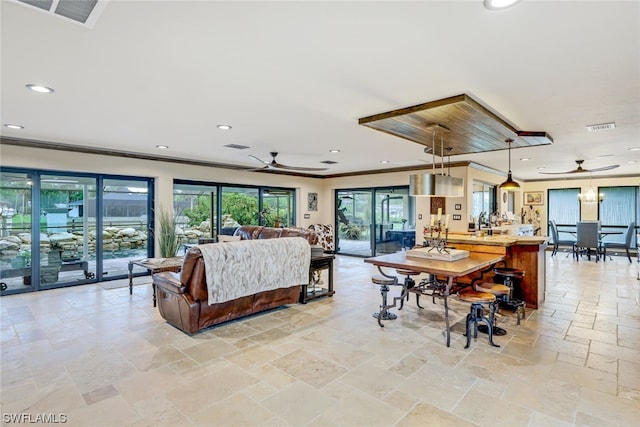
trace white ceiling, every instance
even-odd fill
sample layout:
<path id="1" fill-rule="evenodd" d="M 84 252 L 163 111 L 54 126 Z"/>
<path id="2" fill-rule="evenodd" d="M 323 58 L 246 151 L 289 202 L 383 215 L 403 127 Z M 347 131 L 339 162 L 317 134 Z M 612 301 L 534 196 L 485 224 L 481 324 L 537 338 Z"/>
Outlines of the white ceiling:
<path id="1" fill-rule="evenodd" d="M 512 150 L 514 178 L 527 180 L 564 177 L 540 175 L 536 168 L 544 165 L 546 171 L 574 170 L 576 159 L 584 159 L 587 169 L 619 164 L 619 168 L 592 176 L 640 175 L 640 151 L 628 151 L 640 145 L 640 1 L 524 1 L 504 11 L 485 10 L 481 1 L 366 2 L 110 1 L 91 28 L 6 0 L 0 2 L 1 21 L 1 122 L 24 125 L 22 131 L 2 127 L 2 136 L 246 166 L 260 166 L 249 154 L 268 160 L 270 151 L 279 151 L 279 162 L 293 166 L 322 167 L 321 160 L 338 161 L 319 175 L 391 168 L 431 163 L 431 156 L 424 153 L 423 146 L 358 125 L 358 118 L 464 93 L 482 101 L 521 130 L 549 132 L 555 144 Z M 505 172 L 507 168 L 507 151 L 455 156 L 451 161 L 470 160 Z M 615 130 L 588 134 L 586 125 L 615 122 Z M 37 94 L 24 88 L 31 82 L 55 88 L 54 94 Z M 229 143 L 250 146 L 246 151 L 223 147 Z M 216 129 L 217 124 L 232 124 L 230 132 Z M 168 150 L 156 150 L 158 143 L 170 146 Z"/>

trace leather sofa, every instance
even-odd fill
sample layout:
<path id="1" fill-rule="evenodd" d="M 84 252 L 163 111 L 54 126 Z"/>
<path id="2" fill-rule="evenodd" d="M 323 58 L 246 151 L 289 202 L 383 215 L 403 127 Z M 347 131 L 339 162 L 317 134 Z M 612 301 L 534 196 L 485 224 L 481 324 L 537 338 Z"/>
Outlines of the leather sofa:
<path id="1" fill-rule="evenodd" d="M 302 237 L 308 240 L 310 245 L 316 245 L 318 242 L 318 236 L 313 230 L 309 230 L 294 228 L 279 228 L 259 226 L 240 226 L 234 233 L 235 236 L 240 236 L 242 240 L 247 240 L 264 239 L 284 237 Z"/>
<path id="2" fill-rule="evenodd" d="M 263 311 L 298 302 L 300 295 L 300 285 L 264 291 L 223 302 L 208 305 L 208 290 L 206 280 L 205 262 L 200 248 L 196 245 L 186 253 L 180 273 L 162 272 L 153 275 L 153 284 L 156 288 L 159 313 L 167 322 L 190 335 L 211 326 Z M 287 228 L 275 228 L 256 226 L 244 226 L 238 228 L 234 234 L 241 236 L 241 240 L 266 239 L 284 237 L 303 237 L 312 245 L 317 244 L 317 236 L 310 230 Z M 278 254 L 273 254 L 276 263 Z M 230 243 L 214 243 L 224 245 Z"/>

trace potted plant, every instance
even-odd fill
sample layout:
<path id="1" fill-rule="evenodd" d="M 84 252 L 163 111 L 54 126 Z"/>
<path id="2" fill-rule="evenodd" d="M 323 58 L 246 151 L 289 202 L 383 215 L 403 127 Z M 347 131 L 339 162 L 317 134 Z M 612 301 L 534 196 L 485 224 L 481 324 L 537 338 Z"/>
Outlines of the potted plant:
<path id="1" fill-rule="evenodd" d="M 159 244 L 160 253 L 160 257 L 165 258 L 175 257 L 178 247 L 178 237 L 176 231 L 176 220 L 168 210 L 161 209 L 158 216 L 159 224 L 159 231 L 157 235 Z"/>

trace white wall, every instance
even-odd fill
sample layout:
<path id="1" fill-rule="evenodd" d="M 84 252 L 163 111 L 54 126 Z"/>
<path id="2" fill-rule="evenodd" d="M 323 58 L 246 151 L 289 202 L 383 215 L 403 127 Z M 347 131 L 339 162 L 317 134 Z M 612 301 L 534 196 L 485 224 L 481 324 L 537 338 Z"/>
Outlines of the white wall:
<path id="1" fill-rule="evenodd" d="M 77 172 L 112 174 L 155 178 L 156 207 L 170 207 L 173 203 L 173 179 L 181 179 L 223 183 L 287 187 L 296 189 L 297 226 L 307 228 L 310 224 L 329 222 L 333 211 L 327 210 L 328 202 L 323 191 L 323 179 L 303 178 L 277 174 L 240 171 L 228 169 L 186 165 L 174 163 L 101 155 L 97 155 L 5 145 L 0 145 L 0 159 L 2 166 Z M 307 212 L 307 196 L 308 192 L 317 192 L 319 197 L 317 212 Z M 306 213 L 310 215 L 310 219 L 303 219 Z"/>
<path id="2" fill-rule="evenodd" d="M 419 171 L 394 172 L 325 179 L 305 178 L 276 174 L 250 172 L 227 169 L 109 156 L 97 155 L 5 145 L 0 145 L 0 161 L 3 166 L 66 171 L 127 175 L 156 178 L 156 205 L 161 206 L 171 206 L 173 199 L 173 179 L 179 179 L 238 184 L 288 187 L 297 189 L 297 226 L 305 228 L 314 223 L 334 223 L 334 193 L 337 189 L 408 185 L 410 174 L 434 172 L 431 166 Z M 471 167 L 455 167 L 450 170 L 451 176 L 463 178 L 466 191 L 466 198 L 446 198 L 446 213 L 462 215 L 460 221 L 450 220 L 450 231 L 466 231 L 471 208 L 468 201 L 472 200 L 473 181 L 477 180 L 498 185 L 506 179 L 505 175 L 499 175 Z M 515 195 L 515 214 L 519 215 L 523 199 L 523 192 L 542 191 L 544 195 L 544 204 L 540 206 L 542 231 L 546 234 L 547 224 L 546 190 L 550 188 L 567 188 L 580 187 L 584 190 L 590 186 L 640 186 L 640 174 L 636 177 L 610 178 L 520 183 L 523 190 Z M 430 212 L 429 198 L 418 197 L 416 201 L 416 229 L 420 230 L 428 223 Z M 582 205 L 582 220 L 597 220 L 597 205 Z M 310 191 L 318 193 L 318 212 L 307 211 L 307 195 Z M 505 211 L 507 207 L 502 205 L 502 191 L 498 195 L 500 211 Z M 455 204 L 461 204 L 461 211 L 455 211 Z M 304 214 L 310 214 L 310 219 L 304 219 Z M 440 173 L 440 168 L 436 168 L 435 173 Z M 422 214 L 422 220 L 417 219 Z"/>

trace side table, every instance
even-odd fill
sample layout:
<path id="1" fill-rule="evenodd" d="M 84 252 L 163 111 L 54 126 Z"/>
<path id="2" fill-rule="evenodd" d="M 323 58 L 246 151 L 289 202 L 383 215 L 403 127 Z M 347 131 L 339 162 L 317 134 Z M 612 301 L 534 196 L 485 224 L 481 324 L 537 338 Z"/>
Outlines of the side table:
<path id="1" fill-rule="evenodd" d="M 301 285 L 301 292 L 299 302 L 303 304 L 310 300 L 325 296 L 332 296 L 335 292 L 333 286 L 333 262 L 335 255 L 324 255 L 311 258 L 309 273 L 309 283 Z M 314 274 L 326 269 L 328 273 L 327 287 L 325 288 L 316 286 L 314 282 Z"/>
<path id="2" fill-rule="evenodd" d="M 166 271 L 179 272 L 181 269 L 184 257 L 172 257 L 170 258 L 148 258 L 140 260 L 130 260 L 128 266 L 129 276 L 128 274 L 129 282 L 129 292 L 132 296 L 133 282 L 133 266 L 136 265 L 147 269 L 150 273 L 152 275 L 159 272 Z M 154 284 L 152 282 L 153 298 L 153 306 L 156 307 L 156 289 Z"/>

